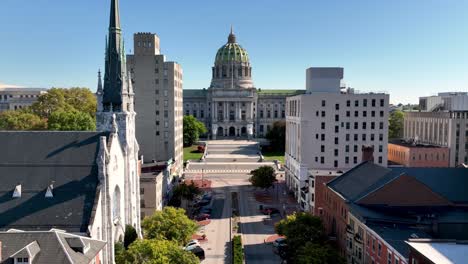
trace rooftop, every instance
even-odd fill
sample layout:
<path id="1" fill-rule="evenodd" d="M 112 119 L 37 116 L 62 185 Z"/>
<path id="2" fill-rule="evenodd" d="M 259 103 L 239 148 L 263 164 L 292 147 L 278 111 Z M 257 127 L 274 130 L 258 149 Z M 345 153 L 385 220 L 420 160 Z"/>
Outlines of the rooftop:
<path id="1" fill-rule="evenodd" d="M 466 258 L 468 250 L 468 241 L 456 241 L 421 239 L 410 239 L 407 243 L 409 246 L 421 254 L 434 263 L 443 264 L 466 263 Z"/>
<path id="2" fill-rule="evenodd" d="M 417 143 L 413 141 L 409 141 L 401 139 L 391 139 L 393 140 L 389 140 L 389 144 L 392 144 L 410 148 L 442 148 L 442 147 L 435 145 L 425 144 Z"/>
<path id="3" fill-rule="evenodd" d="M 0 232 L 1 250 L 0 263 L 10 263 L 12 257 L 27 257 L 35 260 L 31 263 L 63 263 L 86 264 L 91 263 L 96 256 L 102 249 L 105 246 L 106 242 L 72 234 L 59 230 L 53 230 L 46 231 L 32 231 L 10 230 L 7 232 Z"/>

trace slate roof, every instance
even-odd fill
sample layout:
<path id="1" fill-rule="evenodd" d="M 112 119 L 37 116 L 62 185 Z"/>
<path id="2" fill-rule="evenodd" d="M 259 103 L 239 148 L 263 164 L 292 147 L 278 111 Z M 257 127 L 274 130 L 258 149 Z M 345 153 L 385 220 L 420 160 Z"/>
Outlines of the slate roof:
<path id="1" fill-rule="evenodd" d="M 465 168 L 412 168 L 404 167 L 386 168 L 375 164 L 371 162 L 363 162 L 349 171 L 329 182 L 328 186 L 341 195 L 347 200 L 351 202 L 356 201 L 383 186 L 389 182 L 404 174 L 408 176 L 413 177 L 427 186 L 433 191 L 444 197 L 454 203 L 468 203 L 468 192 L 466 192 L 466 186 L 468 186 L 468 170 Z"/>
<path id="2" fill-rule="evenodd" d="M 45 264 L 64 264 L 68 263 L 79 264 L 89 264 L 101 250 L 105 246 L 106 242 L 85 237 L 69 234 L 62 231 L 54 230 L 48 231 L 34 231 L 24 232 L 20 231 L 8 232 L 0 232 L 1 250 L 2 253 L 0 259 L 0 263 L 13 263 L 13 259 L 10 257 L 14 255 L 19 256 L 17 252 L 21 251 L 27 246 L 35 242 L 37 243 L 36 249 L 37 253 L 32 262 L 32 263 Z M 79 239 L 90 248 L 83 253 L 73 250 L 69 244 L 70 238 L 75 239 Z M 26 255 L 21 252 L 21 257 L 27 257 L 27 251 L 24 250 Z"/>
<path id="3" fill-rule="evenodd" d="M 90 220 L 95 198 L 98 181 L 96 158 L 98 154 L 100 136 L 108 137 L 108 133 L 88 132 L 43 132 L 0 132 L 0 145 L 2 149 L 0 156 L 0 231 L 12 228 L 26 230 L 48 230 L 52 228 L 59 228 L 71 232 L 86 232 Z M 13 191 L 17 184 L 21 184 L 22 190 L 20 198 L 12 198 Z M 49 184 L 53 184 L 53 197 L 49 198 L 44 197 Z"/>
<path id="4" fill-rule="evenodd" d="M 426 233 L 414 228 L 411 228 L 399 226 L 394 227 L 388 226 L 376 225 L 368 224 L 366 225 L 375 232 L 401 254 L 406 257 L 410 256 L 409 255 L 409 247 L 405 241 L 412 237 L 413 234 L 417 236 L 413 238 L 431 238 L 431 236 Z"/>

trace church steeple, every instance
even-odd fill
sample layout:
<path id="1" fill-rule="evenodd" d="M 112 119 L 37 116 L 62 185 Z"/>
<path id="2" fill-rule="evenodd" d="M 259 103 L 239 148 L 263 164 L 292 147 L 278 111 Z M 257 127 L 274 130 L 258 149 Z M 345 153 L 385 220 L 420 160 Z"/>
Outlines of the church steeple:
<path id="1" fill-rule="evenodd" d="M 104 78 L 103 101 L 102 99 L 103 111 L 115 111 L 113 112 L 125 111 L 127 108 L 128 101 L 125 94 L 128 89 L 125 56 L 125 51 L 123 45 L 122 35 L 120 22 L 119 5 L 119 0 L 111 0 L 110 17 L 108 40 L 107 40 Z"/>

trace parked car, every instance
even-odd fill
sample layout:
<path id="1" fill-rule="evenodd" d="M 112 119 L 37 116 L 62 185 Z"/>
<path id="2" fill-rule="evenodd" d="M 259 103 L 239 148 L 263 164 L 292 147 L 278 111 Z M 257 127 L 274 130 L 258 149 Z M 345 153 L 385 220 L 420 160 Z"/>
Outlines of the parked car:
<path id="1" fill-rule="evenodd" d="M 284 237 L 280 237 L 278 238 L 273 242 L 273 246 L 276 247 L 283 246 L 281 245 L 286 245 L 286 238 Z"/>
<path id="2" fill-rule="evenodd" d="M 265 215 L 269 215 L 280 214 L 280 211 L 278 209 L 270 207 L 265 207 L 267 208 L 264 208 L 260 211 Z"/>
<path id="3" fill-rule="evenodd" d="M 194 244 L 184 247 L 184 250 L 189 251 L 193 250 L 195 248 L 200 246 L 196 244 Z"/>
<path id="4" fill-rule="evenodd" d="M 210 214 L 205 213 L 201 213 L 197 215 L 196 214 L 195 219 L 197 221 L 202 221 L 210 218 Z"/>
<path id="5" fill-rule="evenodd" d="M 196 255 L 200 260 L 204 260 L 205 258 L 205 253 L 203 249 L 199 246 L 193 248 L 189 250 L 186 251 L 189 251 Z"/>
<path id="6" fill-rule="evenodd" d="M 204 214 L 208 214 L 211 215 L 212 211 L 212 207 L 210 206 L 205 206 L 204 208 L 203 206 L 200 210 L 200 213 Z"/>
<path id="7" fill-rule="evenodd" d="M 185 247 L 185 248 L 189 248 L 191 246 L 195 245 L 200 246 L 200 244 L 198 240 L 196 239 L 192 239 L 194 240 L 189 241 Z"/>

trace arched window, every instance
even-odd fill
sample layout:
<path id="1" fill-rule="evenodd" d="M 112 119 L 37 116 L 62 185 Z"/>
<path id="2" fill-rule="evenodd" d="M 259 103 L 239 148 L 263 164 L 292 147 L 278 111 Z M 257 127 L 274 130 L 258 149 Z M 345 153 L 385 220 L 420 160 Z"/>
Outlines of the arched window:
<path id="1" fill-rule="evenodd" d="M 227 75 L 226 66 L 222 66 L 222 77 L 227 77 Z"/>
<path id="2" fill-rule="evenodd" d="M 116 186 L 114 190 L 113 199 L 113 206 L 112 210 L 113 214 L 113 218 L 114 220 L 120 218 L 120 213 L 121 195 L 119 186 Z"/>

